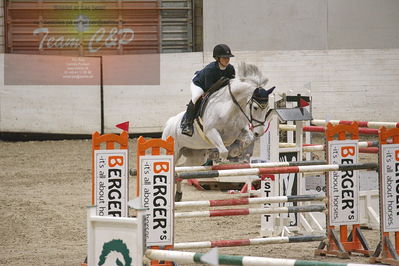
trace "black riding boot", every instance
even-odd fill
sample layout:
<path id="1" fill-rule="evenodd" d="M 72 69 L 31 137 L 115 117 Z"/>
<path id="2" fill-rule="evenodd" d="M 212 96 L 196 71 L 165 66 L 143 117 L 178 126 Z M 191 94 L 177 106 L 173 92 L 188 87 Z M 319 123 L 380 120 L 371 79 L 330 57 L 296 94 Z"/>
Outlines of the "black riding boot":
<path id="1" fill-rule="evenodd" d="M 186 115 L 185 113 L 184 119 L 182 123 L 182 134 L 186 135 L 191 137 L 193 134 L 193 124 L 195 113 L 195 106 L 191 100 L 187 106 Z"/>

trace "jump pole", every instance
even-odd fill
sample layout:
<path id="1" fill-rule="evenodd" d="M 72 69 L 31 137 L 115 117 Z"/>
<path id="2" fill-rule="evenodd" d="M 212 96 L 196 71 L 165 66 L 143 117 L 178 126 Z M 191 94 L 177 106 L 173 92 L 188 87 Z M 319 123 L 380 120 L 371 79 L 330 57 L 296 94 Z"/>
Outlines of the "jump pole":
<path id="1" fill-rule="evenodd" d="M 222 255 L 218 255 L 218 263 L 228 265 L 240 265 L 247 266 L 245 265 L 259 266 L 276 266 L 274 265 L 286 266 L 346 266 L 366 265 L 373 266 L 368 264 L 355 264 L 333 263 L 314 261 L 310 261 L 287 259 L 281 259 L 261 257 L 242 256 Z M 150 259 L 155 260 L 161 260 L 174 261 L 178 263 L 185 264 L 190 264 L 194 263 L 203 264 L 205 263 L 201 259 L 205 254 L 201 253 L 187 252 L 177 251 L 157 250 L 147 249 L 145 252 L 145 256 Z"/>
<path id="2" fill-rule="evenodd" d="M 323 241 L 326 237 L 323 235 L 319 236 L 295 236 L 279 237 L 257 238 L 249 239 L 227 240 L 210 241 L 194 242 L 183 242 L 174 244 L 174 250 L 185 249 L 205 248 L 224 247 L 235 247 L 239 246 L 262 245 L 274 244 L 291 243 L 308 242 L 319 241 Z"/>
<path id="3" fill-rule="evenodd" d="M 399 265 L 399 182 L 399 128 L 388 129 L 381 127 L 379 134 L 379 140 L 380 144 L 379 155 L 379 161 L 380 165 L 379 174 L 380 204 L 380 240 L 378 245 L 370 260 L 373 263 L 379 262 L 392 265 Z M 392 244 L 390 236 L 394 239 Z M 392 139 L 391 143 L 387 142 Z"/>
<path id="4" fill-rule="evenodd" d="M 349 254 L 353 252 L 362 254 L 369 256 L 370 252 L 368 244 L 360 229 L 359 200 L 359 183 L 358 172 L 353 169 L 348 168 L 346 169 L 338 169 L 338 171 L 326 173 L 326 184 L 327 190 L 326 195 L 328 199 L 328 209 L 326 223 L 326 227 L 328 239 L 327 242 L 321 242 L 315 252 L 315 255 L 335 255 L 342 258 L 349 258 Z M 350 125 L 338 125 L 334 126 L 329 122 L 325 131 L 327 143 L 327 148 L 326 157 L 329 163 L 345 163 L 349 166 L 357 164 L 358 159 L 358 147 L 359 129 L 357 123 Z M 352 232 L 348 237 L 347 225 L 352 225 Z M 339 239 L 335 231 L 335 226 L 339 227 Z M 350 135 L 350 140 L 346 139 L 346 135 Z"/>
<path id="5" fill-rule="evenodd" d="M 175 209 L 179 209 L 189 207 L 205 207 L 228 206 L 242 205 L 257 204 L 282 203 L 291 202 L 314 201 L 322 201 L 326 198 L 322 195 L 317 194 L 313 195 L 309 195 L 289 196 L 282 196 L 259 198 L 252 198 L 230 199 L 213 200 L 203 201 L 191 201 L 175 202 Z"/>
<path id="6" fill-rule="evenodd" d="M 379 129 L 380 127 L 391 128 L 399 128 L 399 122 L 380 122 L 360 121 L 356 121 L 359 127 L 372 128 L 374 128 Z M 355 121 L 337 120 L 328 120 L 330 121 L 323 120 L 319 120 L 315 119 L 311 121 L 311 124 L 317 126 L 325 126 L 329 123 L 333 124 L 334 125 L 341 124 L 350 125 Z"/>
<path id="7" fill-rule="evenodd" d="M 188 172 L 202 171 L 223 170 L 243 169 L 254 168 L 267 168 L 276 167 L 293 166 L 316 165 L 320 165 L 328 163 L 323 160 L 318 160 L 316 161 L 308 161 L 286 162 L 278 162 L 256 163 L 234 164 L 226 164 L 210 166 L 196 166 L 176 167 L 175 170 L 177 173 Z"/>
<path id="8" fill-rule="evenodd" d="M 215 210 L 203 211 L 183 212 L 175 213 L 175 218 L 180 218 L 203 217 L 208 217 L 231 216 L 245 215 L 262 214 L 266 214 L 289 213 L 314 212 L 322 212 L 326 210 L 325 205 L 308 205 L 304 206 L 297 206 L 281 207 L 259 208 L 254 208 L 232 209 L 221 209 Z"/>
<path id="9" fill-rule="evenodd" d="M 325 127 L 321 126 L 304 126 L 303 129 L 304 132 L 310 132 L 321 133 L 325 133 Z M 378 135 L 378 129 L 370 128 L 359 128 L 359 133 L 365 135 Z M 294 125 L 280 125 L 279 128 L 280 130 L 287 131 L 294 131 L 296 130 L 296 126 Z"/>
<path id="10" fill-rule="evenodd" d="M 265 168 L 276 167 L 291 166 L 314 165 L 322 165 L 328 163 L 324 160 L 318 160 L 314 161 L 308 161 L 286 162 L 278 162 L 256 163 L 230 164 L 225 164 L 209 166 L 189 166 L 175 167 L 175 173 L 192 172 L 202 171 L 223 170 L 241 169 L 254 168 Z M 137 169 L 131 169 L 130 174 L 133 176 L 137 175 Z"/>
<path id="11" fill-rule="evenodd" d="M 365 142 L 359 142 L 359 152 L 362 153 L 378 153 L 378 145 L 379 145 L 378 141 L 369 141 Z M 303 152 L 310 152 L 325 151 L 325 147 L 324 145 L 310 144 L 304 144 L 303 147 Z M 296 143 L 279 143 L 279 147 L 281 148 L 285 148 L 296 147 Z"/>
<path id="12" fill-rule="evenodd" d="M 260 168 L 248 169 L 226 170 L 219 170 L 196 172 L 190 172 L 176 173 L 177 177 L 182 179 L 203 178 L 210 178 L 228 176 L 255 175 L 266 175 L 286 173 L 293 173 L 316 172 L 343 171 L 357 170 L 366 169 L 377 169 L 377 163 L 358 163 L 356 164 L 332 164 L 322 165 L 300 166 L 282 167 Z"/>

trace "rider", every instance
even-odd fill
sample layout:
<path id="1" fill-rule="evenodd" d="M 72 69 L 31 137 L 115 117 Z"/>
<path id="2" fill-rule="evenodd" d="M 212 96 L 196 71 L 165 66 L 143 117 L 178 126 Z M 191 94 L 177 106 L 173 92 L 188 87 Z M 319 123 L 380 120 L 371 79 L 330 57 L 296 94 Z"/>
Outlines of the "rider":
<path id="1" fill-rule="evenodd" d="M 216 61 L 209 64 L 204 68 L 200 71 L 197 71 L 191 83 L 191 92 L 192 96 L 191 100 L 187 106 L 185 118 L 182 124 L 182 133 L 189 136 L 193 136 L 193 123 L 195 115 L 195 103 L 201 96 L 204 92 L 208 91 L 211 86 L 218 80 L 223 77 L 231 79 L 235 78 L 235 70 L 233 65 L 229 64 L 230 58 L 235 56 L 231 53 L 231 49 L 225 44 L 219 44 L 214 47 L 213 52 L 213 56 Z"/>

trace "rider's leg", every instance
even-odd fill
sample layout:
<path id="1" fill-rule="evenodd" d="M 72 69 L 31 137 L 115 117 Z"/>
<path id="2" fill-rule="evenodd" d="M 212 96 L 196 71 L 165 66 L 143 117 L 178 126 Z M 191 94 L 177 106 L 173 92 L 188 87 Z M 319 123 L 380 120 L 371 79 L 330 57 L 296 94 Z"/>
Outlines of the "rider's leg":
<path id="1" fill-rule="evenodd" d="M 187 108 L 183 123 L 182 124 L 182 134 L 189 136 L 192 136 L 193 134 L 193 122 L 195 114 L 195 107 L 194 103 L 190 100 L 189 105 L 188 103 Z"/>
<path id="2" fill-rule="evenodd" d="M 193 83 L 191 83 L 191 87 L 192 98 L 190 102 L 187 106 L 186 115 L 185 114 L 185 119 L 183 122 L 182 134 L 189 135 L 187 136 L 192 136 L 193 134 L 193 124 L 195 113 L 195 105 L 196 101 L 200 98 L 203 93 L 203 89 Z"/>
<path id="3" fill-rule="evenodd" d="M 191 99 L 194 104 L 197 102 L 197 101 L 201 96 L 204 92 L 203 89 L 192 82 L 191 81 L 191 85 L 190 88 L 192 97 Z"/>

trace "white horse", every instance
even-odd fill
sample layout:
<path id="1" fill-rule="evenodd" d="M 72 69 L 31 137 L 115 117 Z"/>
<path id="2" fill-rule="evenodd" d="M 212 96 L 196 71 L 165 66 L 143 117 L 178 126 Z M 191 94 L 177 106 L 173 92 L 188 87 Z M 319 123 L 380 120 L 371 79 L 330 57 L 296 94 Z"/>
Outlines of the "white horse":
<path id="1" fill-rule="evenodd" d="M 274 88 L 267 91 L 262 88 L 268 81 L 255 65 L 242 63 L 238 67 L 237 76 L 232 82 L 211 95 L 202 116 L 203 126 L 201 133 L 197 124 L 195 127 L 193 136 L 191 137 L 182 134 L 180 124 L 185 112 L 178 114 L 167 121 L 161 138 L 165 139 L 169 136 L 174 137 L 175 166 L 182 165 L 188 166 L 204 164 L 210 151 L 215 148 L 219 151 L 219 156 L 222 160 L 226 160 L 229 154 L 228 146 L 238 142 L 241 150 L 243 150 L 254 142 L 255 138 L 263 135 L 266 129 L 265 123 L 267 114 L 269 109 L 267 104 L 261 104 L 254 100 L 253 96 L 256 89 L 264 95 L 268 96 Z M 237 144 L 233 149 L 235 154 L 233 156 L 238 154 L 237 149 Z M 179 185 L 176 192 L 181 193 Z M 182 163 L 183 156 L 185 160 Z"/>

